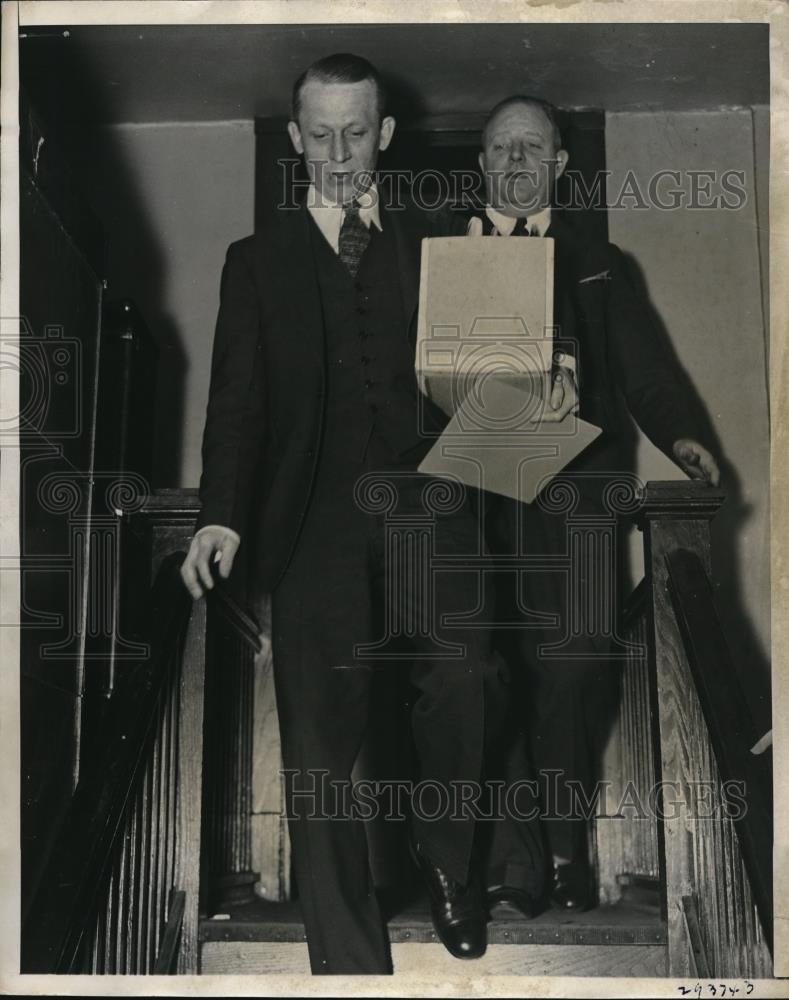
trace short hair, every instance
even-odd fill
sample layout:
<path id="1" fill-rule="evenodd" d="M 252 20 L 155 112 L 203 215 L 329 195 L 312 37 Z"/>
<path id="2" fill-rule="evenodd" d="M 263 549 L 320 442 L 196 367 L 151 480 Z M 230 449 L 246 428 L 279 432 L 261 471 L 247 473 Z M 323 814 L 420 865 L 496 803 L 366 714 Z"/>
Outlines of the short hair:
<path id="1" fill-rule="evenodd" d="M 537 108 L 542 111 L 552 127 L 553 139 L 557 150 L 562 148 L 562 140 L 561 133 L 558 123 L 558 113 L 554 105 L 540 98 L 527 95 L 514 95 L 504 99 L 495 105 L 486 118 L 482 131 L 482 143 L 484 147 L 488 130 L 491 122 L 500 112 L 511 106 L 524 105 Z"/>
<path id="2" fill-rule="evenodd" d="M 310 65 L 298 78 L 293 85 L 291 105 L 292 120 L 297 121 L 301 108 L 301 93 L 305 85 L 311 81 L 327 83 L 355 83 L 367 80 L 373 83 L 376 91 L 377 107 L 379 118 L 384 118 L 387 98 L 385 86 L 377 69 L 365 58 L 350 53 L 338 53 L 323 58 Z"/>

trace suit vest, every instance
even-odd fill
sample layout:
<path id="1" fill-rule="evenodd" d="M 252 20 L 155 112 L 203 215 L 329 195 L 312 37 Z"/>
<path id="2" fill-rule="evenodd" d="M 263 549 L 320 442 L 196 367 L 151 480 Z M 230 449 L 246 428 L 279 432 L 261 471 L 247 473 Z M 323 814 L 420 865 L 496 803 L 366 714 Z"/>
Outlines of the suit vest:
<path id="1" fill-rule="evenodd" d="M 314 255 L 323 312 L 327 374 L 327 384 L 322 451 L 328 461 L 335 455 L 360 463 L 364 461 L 381 468 L 399 464 L 416 465 L 433 443 L 419 433 L 418 391 L 414 369 L 414 353 L 408 337 L 407 319 L 404 315 L 397 258 L 391 226 L 382 232 L 372 225 L 370 242 L 362 256 L 355 280 L 310 219 Z"/>

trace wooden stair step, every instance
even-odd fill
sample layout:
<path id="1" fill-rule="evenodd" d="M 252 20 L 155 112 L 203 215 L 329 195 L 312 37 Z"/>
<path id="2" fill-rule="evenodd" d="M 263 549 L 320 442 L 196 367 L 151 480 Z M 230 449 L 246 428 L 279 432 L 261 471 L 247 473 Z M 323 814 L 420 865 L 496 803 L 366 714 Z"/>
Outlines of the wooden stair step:
<path id="1" fill-rule="evenodd" d="M 656 907 L 632 904 L 620 904 L 575 915 L 550 910 L 529 921 L 518 913 L 497 906 L 488 927 L 489 948 L 485 956 L 473 963 L 474 975 L 518 975 L 665 976 L 666 930 Z M 304 930 L 298 902 L 271 903 L 257 900 L 235 908 L 223 917 L 203 919 L 200 929 L 202 974 L 278 974 L 310 972 Z M 465 973 L 465 967 L 447 953 L 435 937 L 426 903 L 420 900 L 391 917 L 388 924 L 395 970 L 399 973 L 430 971 L 442 975 Z"/>
<path id="2" fill-rule="evenodd" d="M 497 907 L 488 926 L 488 939 L 491 944 L 596 945 L 666 945 L 666 931 L 657 909 L 646 906 L 620 905 L 596 908 L 585 913 L 566 914 L 550 909 L 529 921 L 516 912 Z M 306 940 L 298 901 L 278 903 L 255 901 L 234 908 L 222 917 L 201 920 L 200 941 L 298 942 Z M 391 917 L 388 924 L 391 943 L 430 943 L 436 941 L 426 902 L 420 901 Z"/>
<path id="3" fill-rule="evenodd" d="M 442 982 L 451 977 L 516 976 L 559 976 L 636 978 L 658 978 L 667 976 L 666 946 L 638 945 L 617 945 L 593 948 L 582 945 L 514 945 L 491 944 L 483 957 L 472 961 L 460 961 L 452 957 L 440 944 L 404 942 L 392 944 L 392 961 L 396 976 L 417 976 L 421 979 Z M 310 976 L 310 969 L 306 942 L 207 941 L 201 946 L 200 975 L 283 975 Z"/>

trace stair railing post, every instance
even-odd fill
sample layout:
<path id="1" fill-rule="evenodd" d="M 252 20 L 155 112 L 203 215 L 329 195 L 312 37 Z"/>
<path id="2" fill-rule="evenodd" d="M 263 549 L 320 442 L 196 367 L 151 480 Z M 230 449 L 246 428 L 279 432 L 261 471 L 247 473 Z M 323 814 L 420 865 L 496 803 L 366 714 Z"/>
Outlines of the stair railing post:
<path id="1" fill-rule="evenodd" d="M 206 684 L 208 694 L 205 730 L 208 752 L 205 756 L 205 774 L 204 778 L 206 819 L 204 826 L 205 845 L 203 856 L 207 880 L 207 904 L 214 913 L 255 899 L 254 888 L 261 876 L 252 867 L 253 747 L 255 700 L 255 655 L 214 606 L 208 612 L 208 669 Z"/>
<path id="2" fill-rule="evenodd" d="M 207 648 L 207 602 L 203 599 L 194 604 L 181 655 L 180 688 L 176 695 L 177 739 L 175 824 L 176 828 L 173 888 L 184 893 L 184 909 L 177 963 L 178 974 L 197 974 L 199 970 L 199 929 L 201 890 L 201 835 L 203 788 L 205 687 Z M 200 505 L 195 491 L 162 490 L 151 496 L 141 510 L 147 521 L 150 543 L 152 580 L 164 559 L 173 552 L 188 551 Z"/>
<path id="3" fill-rule="evenodd" d="M 657 787 L 650 799 L 658 811 L 660 852 L 663 858 L 663 890 L 668 942 L 668 975 L 677 978 L 696 974 L 683 899 L 696 894 L 694 852 L 697 831 L 693 828 L 692 791 L 696 783 L 709 777 L 702 762 L 709 756 L 697 747 L 706 729 L 693 693 L 695 689 L 669 594 L 666 556 L 678 547 L 696 552 L 710 575 L 710 523 L 724 500 L 724 494 L 703 483 L 683 482 L 649 482 L 646 487 L 637 523 L 644 533 L 646 582 L 652 597 L 647 625 L 653 710 L 658 720 L 654 731 Z"/>
<path id="4" fill-rule="evenodd" d="M 199 941 L 203 752 L 204 691 L 206 664 L 206 633 L 207 617 L 206 600 L 202 599 L 194 605 L 184 644 L 179 706 L 178 777 L 176 807 L 177 825 L 175 874 L 174 885 L 185 893 L 184 910 L 177 970 L 179 974 L 197 974 L 199 970 Z"/>

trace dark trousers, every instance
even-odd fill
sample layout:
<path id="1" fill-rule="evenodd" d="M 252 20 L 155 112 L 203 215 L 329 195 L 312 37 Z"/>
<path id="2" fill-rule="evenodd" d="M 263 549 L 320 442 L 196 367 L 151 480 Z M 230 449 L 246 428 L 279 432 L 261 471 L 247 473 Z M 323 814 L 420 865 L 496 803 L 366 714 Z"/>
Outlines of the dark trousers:
<path id="1" fill-rule="evenodd" d="M 443 619 L 450 614 L 486 614 L 479 606 L 479 565 L 464 570 L 461 564 L 433 576 L 430 600 L 423 599 L 430 553 L 459 556 L 484 552 L 479 524 L 465 494 L 460 507 L 429 515 L 435 542 L 403 562 L 409 542 L 386 528 L 393 513 L 408 519 L 425 514 L 423 490 L 433 479 L 402 469 L 381 474 L 382 486 L 353 499 L 358 476 L 382 465 L 370 455 L 359 464 L 334 448 L 319 469 L 311 503 L 292 561 L 273 595 L 273 657 L 286 783 L 286 800 L 296 876 L 306 929 L 312 970 L 316 973 L 383 973 L 391 971 L 388 941 L 372 884 L 363 822 L 356 818 L 320 818 L 337 814 L 337 796 L 330 783 L 347 783 L 366 729 L 373 669 L 407 670 L 418 694 L 410 717 L 421 783 L 428 792 L 413 820 L 414 834 L 432 860 L 461 882 L 468 878 L 475 818 L 441 809 L 454 787 L 481 781 L 486 734 L 494 737 L 504 708 L 506 670 L 503 660 L 493 653 L 487 629 L 448 626 Z M 357 647 L 380 639 L 387 631 L 400 634 L 399 639 L 378 651 L 397 658 L 382 659 Z M 394 493 L 396 509 L 385 509 Z"/>
<path id="2" fill-rule="evenodd" d="M 585 600 L 589 582 L 583 571 L 573 580 L 572 597 L 568 596 L 567 577 L 563 572 L 545 569 L 522 574 L 516 584 L 514 574 L 502 574 L 499 614 L 510 620 L 522 620 L 525 625 L 511 633 L 507 656 L 511 672 L 510 767 L 516 767 L 526 743 L 541 791 L 544 830 L 551 853 L 569 860 L 581 860 L 586 855 L 588 827 L 584 802 L 593 801 L 599 774 L 600 758 L 616 711 L 619 691 L 619 665 L 609 659 L 610 643 L 596 636 L 580 635 L 557 656 L 543 647 L 560 644 L 572 618 L 572 600 Z M 492 547 L 499 552 L 562 556 L 568 551 L 567 515 L 546 512 L 536 503 L 528 505 L 497 498 L 493 505 L 490 536 Z M 575 513 L 595 516 L 603 510 L 594 500 L 581 496 Z M 514 830 L 504 831 L 513 859 L 518 856 Z M 536 625 L 532 612 L 554 619 Z"/>

